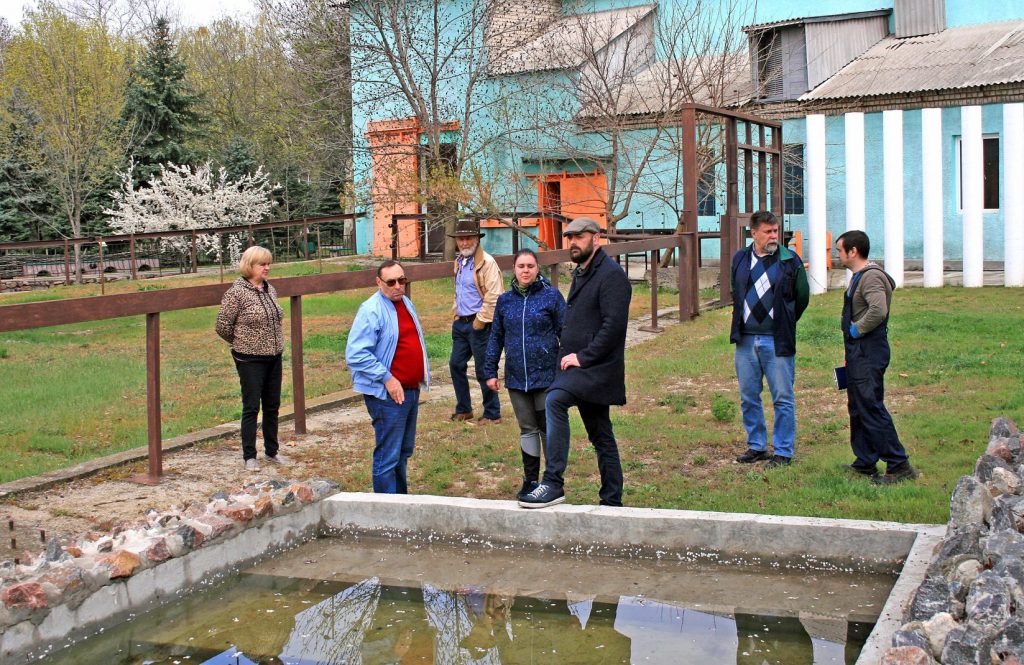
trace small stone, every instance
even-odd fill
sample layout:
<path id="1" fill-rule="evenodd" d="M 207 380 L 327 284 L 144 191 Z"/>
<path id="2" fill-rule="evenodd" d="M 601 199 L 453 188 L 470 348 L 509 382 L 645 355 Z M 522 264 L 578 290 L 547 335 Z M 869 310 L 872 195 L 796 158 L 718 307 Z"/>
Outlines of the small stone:
<path id="1" fill-rule="evenodd" d="M 296 497 L 301 503 L 306 504 L 312 503 L 315 497 L 313 490 L 307 485 L 300 483 L 294 483 L 289 488 L 290 492 L 294 493 Z"/>
<path id="2" fill-rule="evenodd" d="M 78 558 L 84 555 L 81 548 L 77 546 L 68 546 L 65 550 L 69 555 L 75 558 Z"/>
<path id="3" fill-rule="evenodd" d="M 912 621 L 924 621 L 939 613 L 948 611 L 950 602 L 950 590 L 949 583 L 945 578 L 938 576 L 928 576 L 918 590 L 911 607 L 908 618 Z"/>
<path id="4" fill-rule="evenodd" d="M 992 496 L 984 484 L 973 476 L 962 476 L 951 497 L 949 530 L 953 531 L 968 525 L 979 525 L 990 520 L 992 509 Z"/>
<path id="5" fill-rule="evenodd" d="M 253 508 L 251 507 L 234 503 L 216 511 L 220 514 L 236 522 L 247 523 L 253 519 Z"/>
<path id="6" fill-rule="evenodd" d="M 1019 437 L 1008 438 L 1008 437 L 991 438 L 987 446 L 985 454 L 1000 458 L 1008 464 L 1013 464 L 1015 456 L 1011 447 L 1011 442 L 1016 442 L 1016 447 L 1019 452 L 1020 442 Z"/>
<path id="7" fill-rule="evenodd" d="M 977 579 L 971 587 L 966 603 L 966 608 L 968 627 L 975 629 L 985 634 L 993 636 L 999 632 L 1002 625 L 1010 619 L 1012 604 L 1012 596 L 1009 584 L 997 574 L 991 571 L 984 571 Z"/>
<path id="8" fill-rule="evenodd" d="M 51 606 L 67 604 L 73 608 L 78 606 L 91 591 L 86 584 L 82 569 L 70 562 L 63 565 L 57 566 L 36 580 L 44 586 Z"/>
<path id="9" fill-rule="evenodd" d="M 102 553 L 111 552 L 113 548 L 113 542 L 111 538 L 104 538 L 96 542 L 96 552 Z"/>
<path id="10" fill-rule="evenodd" d="M 205 538 L 203 533 L 199 532 L 192 526 L 188 524 L 181 524 L 174 533 L 182 539 L 185 550 L 192 550 L 201 546 Z"/>
<path id="11" fill-rule="evenodd" d="M 979 457 L 975 467 L 975 475 L 981 482 L 987 482 L 991 480 L 994 469 L 1001 468 L 1012 473 L 1012 467 L 1005 461 L 997 457 L 985 454 Z"/>
<path id="12" fill-rule="evenodd" d="M 1013 657 L 1019 660 L 1024 660 L 1024 620 L 1020 617 L 1014 617 L 1009 623 L 1004 626 L 1001 632 L 992 645 L 992 650 L 1002 657 L 1004 665 L 1008 662 L 1007 657 Z"/>
<path id="13" fill-rule="evenodd" d="M 949 632 L 940 660 L 943 665 L 991 665 L 990 649 L 993 642 L 993 637 L 965 626 L 958 626 Z"/>
<path id="14" fill-rule="evenodd" d="M 997 467 L 991 470 L 991 478 L 986 484 L 988 485 L 990 492 L 993 496 L 1006 495 L 1020 495 L 1022 487 L 1022 480 L 1011 470 Z"/>
<path id="15" fill-rule="evenodd" d="M 233 528 L 235 523 L 231 520 L 218 515 L 205 515 L 200 517 L 196 518 L 195 522 L 209 528 L 211 533 L 207 534 L 207 539 L 214 539 L 227 532 Z"/>
<path id="16" fill-rule="evenodd" d="M 941 574 L 945 576 L 950 574 L 952 569 L 962 561 L 968 558 L 982 558 L 982 552 L 980 541 L 982 527 L 980 523 L 966 525 L 953 530 L 948 530 L 939 550 L 928 570 L 928 575 Z M 950 565 L 950 561 L 956 559 L 955 563 Z"/>
<path id="17" fill-rule="evenodd" d="M 222 491 L 218 491 L 210 496 L 210 501 L 223 500 L 228 500 L 229 496 L 226 492 Z"/>
<path id="18" fill-rule="evenodd" d="M 970 559 L 960 563 L 954 572 L 952 581 L 956 582 L 968 588 L 974 582 L 984 569 L 984 566 L 976 559 Z"/>
<path id="19" fill-rule="evenodd" d="M 1020 434 L 1015 422 L 1004 416 L 994 418 L 990 426 L 990 438 L 1010 437 Z"/>
<path id="20" fill-rule="evenodd" d="M 993 567 L 992 570 L 1003 578 L 1006 579 L 1014 580 L 1017 585 L 1024 587 L 1024 560 L 1013 556 L 1001 558 Z"/>
<path id="21" fill-rule="evenodd" d="M 171 557 L 179 557 L 187 553 L 188 551 L 185 546 L 183 538 L 175 532 L 166 536 L 164 540 Z"/>
<path id="22" fill-rule="evenodd" d="M 983 554 L 982 561 L 994 565 L 1004 557 L 1010 557 L 1024 560 L 1024 535 L 1015 531 L 999 531 L 982 540 Z"/>
<path id="23" fill-rule="evenodd" d="M 931 654 L 936 658 L 940 658 L 949 633 L 959 625 L 950 613 L 943 612 L 936 615 L 923 623 L 924 632 L 928 640 Z"/>
<path id="24" fill-rule="evenodd" d="M 160 538 L 149 547 L 144 550 L 144 554 L 147 560 L 154 563 L 158 563 L 171 558 L 171 552 L 164 538 Z"/>
<path id="25" fill-rule="evenodd" d="M 141 564 L 140 557 L 135 553 L 125 550 L 119 550 L 99 557 L 98 562 L 104 564 L 110 568 L 110 579 L 129 577 L 138 569 Z"/>
<path id="26" fill-rule="evenodd" d="M 1017 530 L 1015 517 L 1013 513 L 1013 509 L 1016 503 L 1023 499 L 1024 497 L 1016 496 L 1009 494 L 1000 494 L 994 498 L 992 509 L 992 516 L 990 522 L 990 531 L 1013 530 Z"/>
<path id="27" fill-rule="evenodd" d="M 919 646 L 901 646 L 892 648 L 886 651 L 880 661 L 880 665 L 935 665 L 935 661 L 930 654 L 927 649 Z"/>
<path id="28" fill-rule="evenodd" d="M 46 561 L 53 562 L 59 561 L 63 558 L 65 558 L 65 552 L 59 541 L 55 538 L 51 538 L 47 543 L 45 557 Z"/>
<path id="29" fill-rule="evenodd" d="M 281 489 L 287 487 L 290 483 L 277 479 L 271 479 L 255 484 L 255 488 L 263 488 L 271 491 Z"/>
<path id="30" fill-rule="evenodd" d="M 11 609 L 23 608 L 32 610 L 45 608 L 49 606 L 46 594 L 42 585 L 37 582 L 24 582 L 4 588 L 0 593 L 0 599 L 6 608 Z"/>
<path id="31" fill-rule="evenodd" d="M 265 517 L 273 513 L 273 503 L 271 497 L 265 494 L 258 498 L 253 508 L 253 517 L 257 519 Z"/>
<path id="32" fill-rule="evenodd" d="M 926 652 L 930 651 L 929 643 L 928 639 L 922 631 L 910 629 L 907 629 L 907 625 L 915 625 L 920 626 L 920 622 L 913 622 L 904 626 L 893 634 L 892 643 L 892 647 L 918 647 Z"/>

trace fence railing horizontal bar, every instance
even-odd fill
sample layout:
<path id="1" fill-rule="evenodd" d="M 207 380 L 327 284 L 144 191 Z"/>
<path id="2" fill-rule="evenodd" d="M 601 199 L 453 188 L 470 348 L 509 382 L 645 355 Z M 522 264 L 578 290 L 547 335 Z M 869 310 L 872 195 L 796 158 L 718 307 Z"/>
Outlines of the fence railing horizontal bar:
<path id="1" fill-rule="evenodd" d="M 322 224 L 350 220 L 365 216 L 365 213 L 347 213 L 340 215 L 261 223 L 249 225 L 236 225 L 203 229 L 148 232 L 135 234 L 100 236 L 54 240 L 11 242 L 0 243 L 0 250 L 10 250 L 49 247 L 63 247 L 66 243 L 83 245 L 118 242 L 128 242 L 133 238 L 137 240 L 173 237 L 188 237 L 194 232 L 198 234 L 233 233 L 251 230 L 255 231 L 268 229 Z"/>
<path id="2" fill-rule="evenodd" d="M 42 327 L 86 322 L 218 305 L 230 284 L 215 284 L 163 290 L 17 304 L 0 306 L 0 333 Z M 281 298 L 339 291 L 375 287 L 375 268 L 358 271 L 330 273 L 273 279 L 272 283 Z M 616 255 L 677 247 L 679 243 L 678 235 L 604 244 L 605 253 Z M 405 265 L 406 274 L 412 282 L 450 277 L 453 273 L 452 262 Z M 538 252 L 539 264 L 546 265 L 570 261 L 569 249 Z M 502 270 L 512 270 L 514 255 L 495 257 Z"/>

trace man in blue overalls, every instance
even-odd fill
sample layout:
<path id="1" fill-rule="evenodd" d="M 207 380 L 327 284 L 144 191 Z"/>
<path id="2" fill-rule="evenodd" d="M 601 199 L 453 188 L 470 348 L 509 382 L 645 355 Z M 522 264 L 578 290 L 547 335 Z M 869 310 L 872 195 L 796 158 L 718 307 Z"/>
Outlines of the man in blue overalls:
<path id="1" fill-rule="evenodd" d="M 842 315 L 847 381 L 848 412 L 850 416 L 851 446 L 856 458 L 848 467 L 851 471 L 870 477 L 875 484 L 886 485 L 914 479 L 917 475 L 898 436 L 891 417 L 884 404 L 884 375 L 890 360 L 890 348 L 886 337 L 894 280 L 876 264 L 868 261 L 870 242 L 864 231 L 852 230 L 841 235 L 836 242 L 840 263 L 854 273 L 845 294 Z M 876 466 L 879 459 L 886 463 L 886 473 L 880 476 Z"/>

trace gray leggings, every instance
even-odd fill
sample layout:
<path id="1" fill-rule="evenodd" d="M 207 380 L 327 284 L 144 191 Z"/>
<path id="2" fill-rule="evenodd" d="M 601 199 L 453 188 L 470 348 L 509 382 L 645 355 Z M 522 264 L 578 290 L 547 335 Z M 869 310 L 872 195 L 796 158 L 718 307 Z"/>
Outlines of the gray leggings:
<path id="1" fill-rule="evenodd" d="M 533 448 L 529 440 L 539 441 L 539 451 L 544 450 L 546 434 L 545 404 L 546 396 L 546 389 L 532 390 L 528 392 L 512 389 L 508 389 L 509 396 L 521 434 L 521 442 L 524 476 L 525 480 L 539 480 L 540 456 L 526 452 L 528 448 Z"/>

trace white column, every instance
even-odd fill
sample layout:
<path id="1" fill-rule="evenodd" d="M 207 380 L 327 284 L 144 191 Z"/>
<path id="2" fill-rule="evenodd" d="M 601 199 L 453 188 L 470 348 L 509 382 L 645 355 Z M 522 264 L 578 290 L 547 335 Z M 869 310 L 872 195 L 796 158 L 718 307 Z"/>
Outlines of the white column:
<path id="1" fill-rule="evenodd" d="M 1003 201 L 1004 231 L 1004 272 L 1005 286 L 1012 287 L 1024 286 L 1024 163 L 1020 157 L 1024 152 L 1024 104 L 1020 103 L 1004 104 L 1003 115 L 1003 133 L 1002 140 L 1004 191 Z"/>
<path id="2" fill-rule="evenodd" d="M 963 281 L 965 287 L 983 287 L 983 164 L 982 115 L 980 106 L 966 106 L 961 108 L 961 162 L 963 253 Z"/>
<path id="3" fill-rule="evenodd" d="M 884 191 L 884 267 L 895 282 L 897 288 L 903 286 L 904 280 L 904 198 L 903 121 L 901 110 L 883 110 L 883 169 Z"/>
<path id="4" fill-rule="evenodd" d="M 937 108 L 927 108 L 921 110 L 922 138 L 922 174 L 923 246 L 923 275 L 925 287 L 943 287 L 943 277 L 944 243 L 943 245 L 944 213 L 942 169 L 942 151 L 943 145 L 942 122 L 942 110 Z"/>
<path id="5" fill-rule="evenodd" d="M 827 292 L 828 279 L 824 249 L 826 241 L 826 143 L 825 115 L 813 114 L 806 117 L 806 171 L 805 176 L 807 200 L 808 236 L 803 259 L 809 261 L 809 276 L 810 290 L 813 295 Z"/>
<path id="6" fill-rule="evenodd" d="M 864 112 L 850 112 L 845 114 L 845 151 L 846 173 L 846 230 L 865 230 L 865 159 L 864 136 Z"/>

